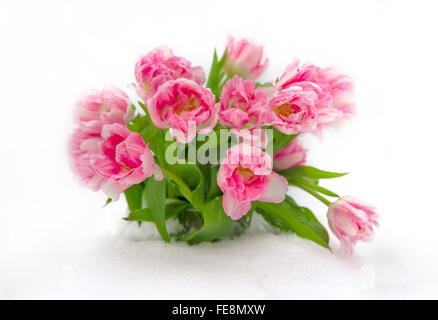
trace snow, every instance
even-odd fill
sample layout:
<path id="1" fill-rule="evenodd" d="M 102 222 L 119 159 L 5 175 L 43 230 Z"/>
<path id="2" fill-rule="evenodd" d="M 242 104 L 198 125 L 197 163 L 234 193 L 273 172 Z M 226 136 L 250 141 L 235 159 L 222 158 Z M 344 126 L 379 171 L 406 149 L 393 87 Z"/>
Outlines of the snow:
<path id="1" fill-rule="evenodd" d="M 37 299 L 193 299 L 315 299 L 435 298 L 437 293 L 434 270 L 421 269 L 422 263 L 412 264 L 407 257 L 415 256 L 405 251 L 394 252 L 393 248 L 377 241 L 371 244 L 360 246 L 355 256 L 345 259 L 339 255 L 337 244 L 334 240 L 334 253 L 292 234 L 276 233 L 257 216 L 249 232 L 237 239 L 191 246 L 178 242 L 167 244 L 160 240 L 152 224 L 144 224 L 140 227 L 134 222 L 126 222 L 109 216 L 123 211 L 118 204 L 113 208 L 102 209 L 101 225 L 96 229 L 94 223 L 83 227 L 77 226 L 74 237 L 66 230 L 46 230 L 44 239 L 25 237 L 18 249 L 16 243 L 11 243 L 7 252 L 2 288 L 4 298 Z M 21 230 L 42 237 L 43 231 L 32 225 L 20 226 Z M 57 227 L 71 229 L 67 222 Z M 62 213 L 74 214 L 74 210 Z M 79 213 L 78 218 L 86 218 Z"/>

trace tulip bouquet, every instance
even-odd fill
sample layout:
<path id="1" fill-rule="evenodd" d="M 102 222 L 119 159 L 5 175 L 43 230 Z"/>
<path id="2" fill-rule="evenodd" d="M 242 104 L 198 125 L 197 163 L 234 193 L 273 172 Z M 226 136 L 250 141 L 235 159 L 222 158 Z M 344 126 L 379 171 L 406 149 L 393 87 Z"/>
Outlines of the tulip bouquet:
<path id="1" fill-rule="evenodd" d="M 329 249 L 329 234 L 309 209 L 298 204 L 287 193 L 289 185 L 301 188 L 328 206 L 328 225 L 347 253 L 351 253 L 354 244 L 359 240 L 368 240 L 377 224 L 377 215 L 373 208 L 352 197 L 341 197 L 320 185 L 320 180 L 340 177 L 345 174 L 325 171 L 305 165 L 307 152 L 301 144 L 299 134 L 320 133 L 324 128 L 352 114 L 353 107 L 351 79 L 332 68 L 322 68 L 294 60 L 278 78 L 270 82 L 255 82 L 268 67 L 268 60 L 263 58 L 263 48 L 244 39 L 238 40 L 230 37 L 224 53 L 219 57 L 215 51 L 208 79 L 202 67 L 194 67 L 188 60 L 175 55 L 168 47 L 160 47 L 139 58 L 135 66 L 135 84 L 127 86 L 134 89 L 139 98 L 137 103 L 133 103 L 126 93 L 115 87 L 90 92 L 75 105 L 76 128 L 69 141 L 69 151 L 72 168 L 84 185 L 96 191 L 101 189 L 108 197 L 107 204 L 118 199 L 123 192 L 128 206 L 127 220 L 142 223 L 153 222 L 164 241 L 183 240 L 191 244 L 235 237 L 248 229 L 253 215 L 258 214 L 274 227 L 285 232 L 292 232 Z M 170 233 L 165 224 L 170 218 L 180 223 L 177 231 Z"/>

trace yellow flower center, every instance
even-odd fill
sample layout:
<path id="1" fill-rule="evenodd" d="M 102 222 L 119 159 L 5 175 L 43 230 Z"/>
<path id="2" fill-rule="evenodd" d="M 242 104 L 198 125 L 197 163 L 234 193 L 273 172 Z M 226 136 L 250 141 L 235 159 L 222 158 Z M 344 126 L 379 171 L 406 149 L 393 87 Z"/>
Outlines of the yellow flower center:
<path id="1" fill-rule="evenodd" d="M 256 179 L 256 177 L 251 169 L 247 168 L 245 168 L 239 165 L 237 169 L 238 174 L 243 178 L 245 184 L 246 183 L 250 183 Z"/>
<path id="2" fill-rule="evenodd" d="M 273 107 L 274 112 L 279 115 L 281 115 L 285 117 L 289 117 L 292 114 L 296 112 L 297 112 L 298 108 L 296 105 L 290 104 L 284 104 L 279 106 Z"/>
<path id="3" fill-rule="evenodd" d="M 200 106 L 200 102 L 196 97 L 192 96 L 191 96 L 188 101 L 188 102 L 183 105 L 179 106 L 175 111 L 176 114 L 179 115 L 184 112 L 190 112 L 196 109 Z M 178 105 L 178 102 L 177 103 Z"/>

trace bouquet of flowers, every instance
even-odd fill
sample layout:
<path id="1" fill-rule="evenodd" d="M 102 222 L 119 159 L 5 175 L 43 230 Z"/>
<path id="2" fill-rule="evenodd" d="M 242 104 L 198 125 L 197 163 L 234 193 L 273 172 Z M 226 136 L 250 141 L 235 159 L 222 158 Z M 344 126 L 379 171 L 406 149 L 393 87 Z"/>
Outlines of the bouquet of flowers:
<path id="1" fill-rule="evenodd" d="M 135 66 L 136 83 L 128 86 L 136 91 L 140 101 L 133 103 L 125 92 L 115 87 L 90 92 L 77 103 L 74 114 L 77 126 L 69 141 L 69 151 L 72 169 L 80 178 L 84 185 L 96 191 L 101 189 L 108 197 L 107 204 L 124 194 L 129 209 L 125 220 L 154 223 L 163 241 L 182 240 L 190 244 L 236 237 L 250 225 L 252 216 L 258 213 L 271 225 L 285 232 L 292 232 L 329 249 L 329 234 L 309 209 L 298 204 L 287 193 L 289 184 L 301 188 L 328 206 L 327 218 L 331 230 L 340 241 L 346 253 L 351 253 L 354 244 L 359 240 L 369 240 L 377 223 L 377 214 L 373 208 L 352 197 L 341 197 L 319 184 L 321 180 L 340 177 L 346 174 L 325 171 L 306 165 L 306 151 L 301 144 L 299 134 L 320 133 L 322 129 L 353 114 L 352 79 L 331 68 L 323 68 L 294 60 L 279 78 L 267 83 L 255 82 L 268 67 L 268 59 L 263 59 L 263 47 L 243 39 L 239 40 L 229 37 L 226 49 L 219 58 L 215 49 L 210 72 L 207 79 L 202 67 L 193 67 L 190 61 L 175 55 L 168 47 L 160 47 L 139 58 Z M 179 232 L 169 233 L 165 224 L 170 218 L 180 223 Z"/>

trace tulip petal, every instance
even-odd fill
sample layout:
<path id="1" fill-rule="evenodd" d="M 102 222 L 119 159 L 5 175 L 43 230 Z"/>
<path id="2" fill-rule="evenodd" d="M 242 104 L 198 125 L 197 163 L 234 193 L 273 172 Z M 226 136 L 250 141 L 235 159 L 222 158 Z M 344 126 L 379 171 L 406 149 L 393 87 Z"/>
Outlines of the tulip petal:
<path id="1" fill-rule="evenodd" d="M 288 189 L 288 183 L 286 179 L 282 176 L 274 172 L 268 176 L 268 185 L 266 189 L 264 194 L 257 200 L 261 201 L 279 203 L 283 201 L 285 198 L 286 193 Z"/>
<path id="2" fill-rule="evenodd" d="M 237 220 L 239 219 L 249 211 L 251 207 L 251 201 L 239 202 L 233 193 L 229 191 L 225 191 L 223 197 L 223 204 L 224 210 L 228 216 L 230 216 L 233 220 Z"/>

